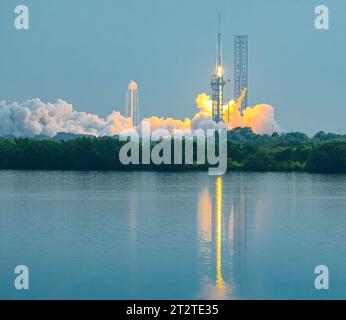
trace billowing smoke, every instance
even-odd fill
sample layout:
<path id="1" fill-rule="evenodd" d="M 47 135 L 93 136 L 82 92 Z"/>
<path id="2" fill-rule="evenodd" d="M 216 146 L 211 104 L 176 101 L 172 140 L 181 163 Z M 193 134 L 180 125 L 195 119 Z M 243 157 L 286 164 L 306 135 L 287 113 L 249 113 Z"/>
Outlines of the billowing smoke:
<path id="1" fill-rule="evenodd" d="M 272 106 L 267 104 L 259 104 L 252 107 L 248 107 L 241 112 L 240 108 L 242 101 L 247 91 L 243 89 L 242 95 L 235 101 L 230 101 L 223 106 L 224 117 L 226 122 L 224 125 L 226 125 L 231 129 L 238 127 L 250 127 L 254 133 L 261 134 L 270 134 L 273 132 L 280 132 L 282 131 L 274 117 L 274 110 Z M 200 121 L 207 122 L 209 127 L 217 124 L 211 120 L 212 114 L 212 100 L 207 94 L 203 93 L 196 98 L 196 103 L 200 111 L 200 112 L 196 114 L 192 121 L 192 124 L 197 123 L 200 127 Z"/>
<path id="2" fill-rule="evenodd" d="M 0 136 L 18 136 L 32 137 L 36 135 L 40 135 L 53 136 L 60 132 L 100 136 L 109 135 L 116 135 L 125 130 L 133 130 L 132 120 L 121 115 L 120 112 L 114 112 L 105 119 L 93 114 L 75 111 L 72 105 L 63 100 L 59 99 L 54 103 L 45 103 L 38 99 L 31 99 L 20 104 L 16 102 L 9 104 L 4 101 L 0 101 Z M 259 134 L 270 133 L 281 130 L 274 118 L 273 106 L 262 104 L 247 108 L 242 112 L 240 111 L 241 97 L 236 101 L 231 101 L 224 106 L 224 114 L 229 121 L 216 123 L 212 119 L 212 102 L 209 96 L 203 93 L 196 98 L 196 103 L 200 111 L 191 119 L 187 118 L 184 121 L 171 118 L 163 118 L 153 117 L 146 119 L 142 119 L 149 121 L 151 130 L 162 128 L 168 129 L 170 131 L 177 130 L 186 131 L 198 129 L 223 128 L 250 127 L 254 132 Z M 136 129 L 139 131 L 141 126 Z"/>
<path id="3" fill-rule="evenodd" d="M 113 135 L 118 134 L 122 129 L 132 128 L 132 122 L 130 118 L 125 118 L 118 112 L 114 112 L 105 119 L 100 118 L 96 115 L 83 112 L 79 112 L 74 110 L 72 105 L 63 100 L 59 99 L 54 103 L 44 103 L 38 99 L 28 100 L 21 104 L 16 103 L 8 104 L 4 101 L 0 102 L 0 136 L 8 135 L 15 136 L 22 136 L 31 137 L 37 135 L 42 135 L 53 136 L 60 132 L 79 134 L 96 135 Z"/>

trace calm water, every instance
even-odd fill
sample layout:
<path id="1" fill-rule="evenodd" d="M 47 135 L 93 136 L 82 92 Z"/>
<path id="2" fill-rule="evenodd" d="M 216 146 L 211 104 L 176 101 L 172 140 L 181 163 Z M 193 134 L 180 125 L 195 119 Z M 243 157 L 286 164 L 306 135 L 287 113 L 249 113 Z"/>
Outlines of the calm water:
<path id="1" fill-rule="evenodd" d="M 346 176 L 268 173 L 262 174 L 236 173 L 217 178 L 203 173 L 165 173 L 143 172 L 117 173 L 37 172 L 0 171 L 0 298 L 46 298 L 167 299 L 224 298 L 228 299 L 289 298 L 346 298 Z M 14 266 L 26 264 L 30 270 L 30 290 L 26 292 L 14 290 Z M 320 264 L 328 265 L 330 273 L 330 290 L 321 292 L 314 288 L 314 267 Z"/>

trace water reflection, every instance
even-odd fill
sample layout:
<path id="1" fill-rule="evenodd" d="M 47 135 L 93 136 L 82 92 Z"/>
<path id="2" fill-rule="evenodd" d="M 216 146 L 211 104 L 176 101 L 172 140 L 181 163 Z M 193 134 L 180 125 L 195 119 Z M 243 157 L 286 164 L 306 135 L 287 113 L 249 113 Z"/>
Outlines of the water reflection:
<path id="1" fill-rule="evenodd" d="M 130 285 L 131 291 L 136 295 L 139 289 L 138 286 L 138 271 L 137 273 L 138 259 L 137 255 L 138 247 L 137 243 L 138 237 L 138 205 L 139 197 L 137 188 L 134 188 L 129 195 L 128 209 L 129 211 L 129 261 L 130 261 L 129 265 L 129 269 L 131 274 L 130 281 Z"/>
<path id="2" fill-rule="evenodd" d="M 138 192 L 136 191 L 129 195 L 130 200 L 129 201 L 129 210 L 130 226 L 130 230 L 131 246 L 133 246 L 135 244 L 137 236 L 137 221 L 138 201 Z"/>
<path id="3" fill-rule="evenodd" d="M 104 173 L 37 172 L 0 171 L 0 274 L 11 279 L 0 284 L 0 298 L 23 299 L 23 295 L 13 289 L 12 281 L 13 267 L 22 261 L 35 271 L 30 277 L 36 289 L 25 294 L 26 299 L 187 299 L 209 298 L 232 299 L 345 299 L 346 276 L 343 271 L 346 264 L 345 246 L 346 242 L 346 181 L 345 177 L 296 174 L 267 174 L 233 173 L 218 179 L 208 176 L 203 172 L 184 173 L 122 172 Z M 325 262 L 333 271 L 333 290 L 322 292 L 315 290 L 312 284 L 314 266 Z"/>
<path id="4" fill-rule="evenodd" d="M 217 295 L 221 298 L 226 296 L 228 290 L 227 285 L 224 281 L 222 275 L 222 250 L 221 252 L 222 246 L 222 178 L 218 177 L 216 181 L 216 287 Z"/>
<path id="5" fill-rule="evenodd" d="M 199 253 L 202 260 L 201 266 L 201 279 L 202 285 L 200 297 L 208 299 L 231 299 L 238 298 L 241 293 L 241 287 L 244 287 L 246 279 L 246 260 L 247 238 L 246 231 L 247 217 L 246 188 L 242 187 L 233 190 L 233 194 L 223 195 L 223 182 L 222 177 L 217 177 L 213 186 L 207 187 L 200 191 L 198 207 L 198 221 Z"/>

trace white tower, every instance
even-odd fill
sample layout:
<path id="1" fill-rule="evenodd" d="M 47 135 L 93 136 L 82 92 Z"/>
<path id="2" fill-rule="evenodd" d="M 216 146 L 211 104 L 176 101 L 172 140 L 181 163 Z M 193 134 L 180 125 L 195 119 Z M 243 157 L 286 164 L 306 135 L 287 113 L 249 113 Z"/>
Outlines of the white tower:
<path id="1" fill-rule="evenodd" d="M 137 126 L 139 123 L 139 104 L 138 91 L 138 87 L 137 83 L 132 80 L 131 81 L 128 86 L 128 89 L 126 94 L 125 115 L 126 117 L 130 117 L 132 119 L 133 125 L 133 126 Z"/>

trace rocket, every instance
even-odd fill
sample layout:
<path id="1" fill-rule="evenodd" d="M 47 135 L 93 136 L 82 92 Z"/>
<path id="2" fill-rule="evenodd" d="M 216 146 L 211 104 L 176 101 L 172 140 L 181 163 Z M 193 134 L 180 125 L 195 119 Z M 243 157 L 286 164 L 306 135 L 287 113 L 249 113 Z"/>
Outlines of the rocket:
<path id="1" fill-rule="evenodd" d="M 217 123 L 224 120 L 223 109 L 223 91 L 225 83 L 222 64 L 222 44 L 221 21 L 221 16 L 219 13 L 218 18 L 218 31 L 217 42 L 216 63 L 216 67 L 214 72 L 212 75 L 211 83 L 212 91 L 212 116 L 213 120 Z"/>

